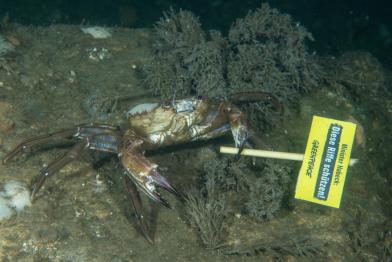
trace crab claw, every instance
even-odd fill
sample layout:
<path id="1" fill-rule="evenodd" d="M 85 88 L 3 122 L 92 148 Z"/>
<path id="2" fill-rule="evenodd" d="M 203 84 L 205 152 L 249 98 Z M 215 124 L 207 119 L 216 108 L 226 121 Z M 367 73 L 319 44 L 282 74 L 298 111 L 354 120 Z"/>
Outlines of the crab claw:
<path id="1" fill-rule="evenodd" d="M 169 208 L 170 208 L 170 204 L 163 198 L 158 190 L 158 187 L 162 188 L 171 193 L 177 196 L 180 196 L 176 189 L 167 181 L 167 179 L 158 172 L 158 166 L 150 161 L 142 155 L 134 152 L 127 152 L 121 155 L 121 159 L 124 167 L 126 168 L 128 176 L 135 183 L 137 187 L 153 200 Z"/>
<path id="2" fill-rule="evenodd" d="M 249 135 L 249 133 L 245 125 L 240 125 L 236 127 L 232 127 L 232 132 L 236 147 L 239 148 L 238 153 L 236 156 L 237 160 L 238 159 L 248 141 Z"/>
<path id="3" fill-rule="evenodd" d="M 171 209 L 171 206 L 167 200 L 161 196 L 161 194 L 155 189 L 156 190 L 149 191 L 145 191 L 145 192 L 150 198 L 156 202 L 157 202 L 165 206 L 166 207 Z"/>
<path id="4" fill-rule="evenodd" d="M 247 123 L 245 114 L 237 107 L 229 104 L 226 104 L 224 107 L 228 117 L 230 124 L 232 134 L 235 144 L 236 147 L 239 148 L 238 153 L 236 158 L 239 158 L 239 156 L 247 143 L 250 135 L 249 130 Z"/>
<path id="5" fill-rule="evenodd" d="M 171 193 L 177 196 L 180 196 L 176 189 L 167 181 L 167 179 L 158 172 L 156 167 L 152 169 L 151 169 L 149 173 L 146 177 L 146 179 L 144 185 L 139 185 L 144 192 L 152 199 L 157 202 L 169 208 L 171 208 L 170 204 L 168 203 L 166 199 L 163 198 L 157 188 L 158 187 L 162 188 Z"/>
<path id="6" fill-rule="evenodd" d="M 154 183 L 158 186 L 173 194 L 177 196 L 181 196 L 180 195 L 176 189 L 172 186 L 164 176 L 160 175 L 156 168 L 155 167 L 152 171 L 151 169 L 151 176 Z"/>

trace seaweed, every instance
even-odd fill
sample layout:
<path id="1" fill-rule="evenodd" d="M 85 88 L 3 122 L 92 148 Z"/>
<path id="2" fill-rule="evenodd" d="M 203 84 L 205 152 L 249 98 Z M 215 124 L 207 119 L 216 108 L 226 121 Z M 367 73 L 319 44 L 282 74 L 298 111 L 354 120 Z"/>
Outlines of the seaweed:
<path id="1" fill-rule="evenodd" d="M 345 227 L 351 241 L 351 248 L 353 252 L 355 257 L 359 258 L 363 256 L 363 253 L 366 248 L 370 246 L 371 242 L 369 236 L 368 222 L 367 219 L 363 213 L 360 208 L 356 210 L 352 220 L 350 218 Z"/>
<path id="2" fill-rule="evenodd" d="M 219 31 L 210 31 L 209 34 L 211 40 L 194 46 L 191 54 L 183 61 L 188 70 L 190 79 L 192 79 L 192 87 L 196 93 L 202 95 L 207 94 L 211 97 L 220 98 L 225 96 L 227 83 L 224 77 L 226 68 L 225 67 L 226 63 L 225 52 L 224 48 L 227 44 L 226 40 L 221 35 Z"/>
<path id="3" fill-rule="evenodd" d="M 348 235 L 350 241 L 348 246 L 351 250 L 348 257 L 350 261 L 369 261 L 370 257 L 377 261 L 391 261 L 392 255 L 392 222 L 388 219 L 383 222 L 378 221 L 366 210 L 362 207 L 358 205 L 352 214 L 347 217 L 346 221 L 343 222 L 343 227 Z"/>
<path id="4" fill-rule="evenodd" d="M 389 238 L 382 235 L 386 231 L 391 227 L 387 225 L 380 225 L 376 222 L 372 221 L 371 217 L 362 207 L 358 206 L 354 211 L 351 217 L 350 215 L 347 220 L 343 222 L 344 228 L 350 239 L 349 247 L 352 251 L 351 258 L 352 261 L 367 261 L 369 257 L 374 256 L 379 258 L 379 261 L 387 261 L 387 260 L 380 259 L 384 257 L 388 256 L 389 251 L 387 241 L 384 241 Z"/>
<path id="5" fill-rule="evenodd" d="M 380 235 L 379 233 L 379 237 L 376 248 L 378 249 L 378 257 L 379 261 L 390 261 L 392 257 L 392 223 L 388 220 L 382 225 L 382 229 Z"/>
<path id="6" fill-rule="evenodd" d="M 174 49 L 177 51 L 180 51 L 177 49 L 193 48 L 194 45 L 199 44 L 205 41 L 205 36 L 200 24 L 199 19 L 190 12 L 181 10 L 176 14 L 172 8 L 169 12 L 164 12 L 164 15 L 157 24 L 155 28 L 156 35 L 158 40 L 155 44 L 155 48 L 162 51 L 170 51 Z"/>
<path id="7" fill-rule="evenodd" d="M 290 169 L 284 166 L 278 165 L 276 161 L 268 160 L 266 162 L 266 166 L 262 172 L 261 177 L 256 178 L 249 186 L 250 193 L 249 196 L 249 200 L 245 204 L 245 209 L 250 216 L 260 221 L 264 221 L 272 219 L 280 209 L 282 205 L 282 202 L 288 190 L 288 185 L 290 181 L 290 177 L 289 175 Z"/>
<path id="8" fill-rule="evenodd" d="M 299 23 L 295 23 L 289 15 L 282 14 L 276 9 L 271 8 L 266 4 L 262 4 L 260 8 L 250 12 L 243 18 L 238 19 L 231 27 L 227 37 L 222 36 L 218 31 L 203 32 L 198 18 L 189 12 L 180 10 L 177 14 L 172 9 L 158 22 L 155 28 L 155 41 L 153 47 L 153 58 L 144 67 L 145 82 L 148 88 L 153 90 L 155 94 L 164 99 L 194 95 L 207 95 L 214 98 L 228 98 L 230 94 L 245 91 L 258 91 L 269 92 L 280 100 L 282 104 L 288 104 L 294 102 L 300 94 L 308 92 L 320 82 L 324 71 L 314 56 L 307 51 L 306 41 L 313 41 L 312 35 Z M 250 111 L 251 119 L 258 121 L 262 119 L 258 116 L 262 112 L 262 118 L 267 120 L 256 125 L 260 128 L 266 123 L 274 121 L 270 120 L 275 117 L 268 103 L 258 103 L 244 109 Z"/>
<path id="9" fill-rule="evenodd" d="M 208 94 L 212 96 L 220 96 L 224 93 L 225 81 L 224 76 L 225 64 L 224 47 L 227 41 L 216 31 L 211 31 L 207 34 L 202 31 L 197 18 L 190 12 L 180 10 L 177 14 L 173 10 L 164 14 L 164 18 L 159 21 L 155 29 L 157 40 L 154 45 L 155 57 L 148 63 L 144 66 L 145 80 L 148 87 L 153 90 L 156 95 L 160 95 L 164 99 L 182 96 L 200 94 Z"/>
<path id="10" fill-rule="evenodd" d="M 165 98 L 173 98 L 177 96 L 183 96 L 192 92 L 192 80 L 189 76 L 184 60 L 191 55 L 194 46 L 205 42 L 205 38 L 204 33 L 201 29 L 198 19 L 191 12 L 180 10 L 177 14 L 172 10 L 168 13 L 164 13 L 164 17 L 158 22 L 155 28 L 155 35 L 157 40 L 153 46 L 154 48 L 155 56 L 151 61 L 144 66 L 143 70 L 146 76 L 145 81 L 148 87 L 153 90 L 155 94 Z"/>
<path id="11" fill-rule="evenodd" d="M 200 192 L 196 193 L 191 193 L 187 194 L 186 203 L 186 209 L 191 225 L 198 230 L 201 239 L 203 243 L 207 248 L 212 249 L 216 248 L 223 242 L 224 238 L 224 229 L 225 221 L 227 217 L 226 207 L 226 202 L 223 196 L 216 198 L 205 196 Z"/>
<path id="12" fill-rule="evenodd" d="M 325 253 L 324 248 L 325 244 L 318 241 L 312 241 L 309 237 L 305 236 L 297 237 L 296 234 L 296 239 L 292 239 L 293 234 L 280 237 L 275 237 L 274 240 L 261 240 L 248 244 L 241 244 L 237 246 L 232 246 L 226 247 L 221 251 L 227 255 L 254 255 L 260 253 L 262 253 L 267 256 L 271 256 L 276 259 L 280 261 L 286 261 L 285 256 L 305 257 L 310 258 L 318 256 Z"/>
<path id="13" fill-rule="evenodd" d="M 291 168 L 276 161 L 272 160 L 259 161 L 257 166 L 248 164 L 249 159 L 242 158 L 237 161 L 232 161 L 232 158 L 220 156 L 216 154 L 210 156 L 203 166 L 203 174 L 202 179 L 205 185 L 213 183 L 214 190 L 227 195 L 230 191 L 235 191 L 238 199 L 236 203 L 230 203 L 233 208 L 240 213 L 244 211 L 249 216 L 259 221 L 263 222 L 274 218 L 283 205 L 284 201 L 288 194 L 291 181 L 290 176 Z"/>
<path id="14" fill-rule="evenodd" d="M 248 191 L 249 185 L 249 180 L 254 174 L 248 167 L 243 157 L 237 161 L 232 161 L 232 158 L 228 157 L 220 157 L 215 153 L 210 159 L 205 162 L 203 166 L 203 179 L 207 181 L 214 181 L 217 188 L 223 192 L 233 190 L 237 192 L 243 191 Z"/>
<path id="15" fill-rule="evenodd" d="M 167 98 L 174 97 L 177 95 L 184 95 L 188 93 L 187 86 L 189 86 L 186 81 L 181 75 L 185 73 L 181 67 L 177 66 L 177 62 L 173 56 L 168 56 L 160 55 L 158 59 L 154 59 L 149 63 L 145 65 L 143 69 L 146 76 L 144 80 L 148 86 L 152 89 L 155 95 L 159 95 L 163 98 Z"/>
<path id="16" fill-rule="evenodd" d="M 106 120 L 110 115 L 112 113 L 116 110 L 118 101 L 118 99 L 116 96 L 115 98 L 109 97 L 99 93 L 93 93 L 82 100 L 81 104 L 81 108 L 91 117 L 100 119 L 101 120 Z"/>
<path id="17" fill-rule="evenodd" d="M 291 168 L 276 161 L 272 160 L 259 161 L 257 166 L 248 164 L 249 159 L 240 158 L 242 159 L 233 162 L 231 157 L 225 157 L 215 154 L 210 156 L 203 166 L 203 174 L 202 179 L 205 183 L 213 183 L 215 190 L 224 194 L 229 194 L 230 191 L 235 191 L 237 196 L 236 203 L 230 203 L 235 211 L 241 213 L 245 211 L 246 214 L 255 219 L 262 222 L 269 220 L 275 217 L 282 206 L 288 194 L 291 181 L 290 176 Z"/>
<path id="18" fill-rule="evenodd" d="M 282 14 L 276 9 L 271 8 L 266 4 L 262 4 L 261 8 L 250 12 L 243 18 L 239 19 L 231 26 L 228 37 L 232 47 L 232 51 L 228 60 L 228 82 L 231 90 L 259 90 L 273 94 L 282 104 L 287 106 L 296 102 L 299 96 L 310 91 L 321 81 L 322 69 L 313 56 L 307 52 L 306 41 L 314 41 L 312 36 L 300 23 L 295 23 L 289 15 Z M 270 105 L 264 102 L 260 102 L 244 106 L 253 124 L 257 123 L 256 127 L 260 130 L 264 127 L 273 126 L 279 118 Z"/>
<path id="19" fill-rule="evenodd" d="M 224 239 L 224 229 L 227 217 L 228 216 L 227 203 L 224 195 L 220 193 L 216 190 L 216 182 L 213 177 L 209 176 L 201 190 L 192 189 L 186 196 L 186 211 L 190 224 L 197 229 L 204 246 L 210 249 L 215 249 L 223 243 Z"/>

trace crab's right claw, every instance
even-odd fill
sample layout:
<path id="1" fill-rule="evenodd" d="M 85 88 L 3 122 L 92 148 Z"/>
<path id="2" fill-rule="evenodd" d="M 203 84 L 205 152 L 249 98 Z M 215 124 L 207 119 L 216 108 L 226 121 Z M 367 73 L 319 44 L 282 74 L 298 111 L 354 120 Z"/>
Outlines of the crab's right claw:
<path id="1" fill-rule="evenodd" d="M 169 208 L 171 208 L 170 204 L 168 203 L 166 199 L 163 198 L 158 190 L 158 187 L 162 188 L 171 193 L 179 197 L 180 196 L 177 190 L 169 183 L 165 177 L 160 174 L 159 173 L 156 168 L 152 168 L 146 177 L 145 182 L 141 184 L 139 183 L 138 185 L 150 198 L 159 203 Z"/>
<path id="2" fill-rule="evenodd" d="M 150 173 L 153 181 L 157 186 L 162 188 L 178 197 L 180 197 L 180 195 L 176 189 L 172 186 L 164 176 L 160 175 L 158 171 L 157 171 L 155 167 Z"/>
<path id="3" fill-rule="evenodd" d="M 169 208 L 170 208 L 170 204 L 162 197 L 158 189 L 160 187 L 177 196 L 181 196 L 180 195 L 177 190 L 168 182 L 166 178 L 159 173 L 157 169 L 158 167 L 157 165 L 152 163 L 146 158 L 142 154 L 127 152 L 121 156 L 121 160 L 128 173 L 129 179 L 130 177 L 137 187 L 147 195 L 153 200 Z"/>

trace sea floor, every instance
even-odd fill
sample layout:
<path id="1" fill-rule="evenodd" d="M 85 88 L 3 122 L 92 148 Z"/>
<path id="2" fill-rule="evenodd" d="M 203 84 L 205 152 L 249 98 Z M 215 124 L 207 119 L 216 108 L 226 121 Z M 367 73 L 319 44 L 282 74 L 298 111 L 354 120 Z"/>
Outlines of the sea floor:
<path id="1" fill-rule="evenodd" d="M 225 231 L 224 249 L 206 249 L 201 242 L 197 231 L 189 225 L 182 203 L 169 194 L 164 194 L 174 208 L 167 209 L 142 198 L 153 221 L 154 244 L 149 244 L 138 230 L 129 199 L 124 194 L 123 172 L 117 158 L 95 152 L 85 154 L 48 179 L 31 206 L 11 217 L 0 221 L 0 261 L 243 261 L 272 261 L 278 257 L 291 261 L 306 260 L 311 254 L 316 261 L 348 259 L 370 261 L 379 261 L 391 255 L 391 193 L 392 169 L 391 144 L 392 98 L 385 88 L 391 78 L 387 69 L 380 69 L 385 77 L 385 87 L 371 86 L 372 77 L 365 78 L 372 90 L 357 88 L 353 79 L 334 81 L 344 79 L 344 75 L 331 75 L 329 82 L 302 99 L 284 120 L 265 134 L 260 137 L 276 150 L 303 153 L 313 114 L 356 122 L 360 127 L 352 156 L 360 159 L 359 164 L 350 169 L 342 204 L 339 209 L 329 208 L 293 199 L 293 194 L 275 218 L 267 222 L 259 222 L 241 213 L 230 213 Z M 90 122 L 120 124 L 125 122 L 127 109 L 141 102 L 159 101 L 144 88 L 140 69 L 151 56 L 151 34 L 149 30 L 139 29 L 110 28 L 111 38 L 95 39 L 81 31 L 80 26 L 56 25 L 45 27 L 10 25 L 3 34 L 16 46 L 12 56 L 0 61 L 0 159 L 22 139 Z M 230 145 L 229 138 L 209 143 L 188 146 L 152 154 L 151 159 L 166 169 L 165 176 L 180 190 L 185 190 L 198 180 L 197 158 L 203 146 L 217 150 L 220 142 Z M 45 165 L 69 148 L 59 141 L 59 146 L 21 155 L 6 165 L 0 165 L 0 183 L 14 180 L 29 186 Z M 297 256 L 284 248 L 291 249 L 306 239 L 306 245 L 313 245 L 316 252 Z M 343 58 L 346 63 L 366 60 L 364 52 Z M 298 174 L 300 163 L 290 164 L 294 169 Z M 363 72 L 373 73 L 362 68 Z"/>

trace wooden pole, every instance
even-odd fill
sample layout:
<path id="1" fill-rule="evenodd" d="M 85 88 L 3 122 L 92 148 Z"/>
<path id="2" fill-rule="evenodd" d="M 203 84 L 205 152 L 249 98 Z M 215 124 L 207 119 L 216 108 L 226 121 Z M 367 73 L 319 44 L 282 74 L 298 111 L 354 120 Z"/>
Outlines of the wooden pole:
<path id="1" fill-rule="evenodd" d="M 259 157 L 266 158 L 281 159 L 299 161 L 303 161 L 304 157 L 304 154 L 294 153 L 285 152 L 271 151 L 264 150 L 248 149 L 243 149 L 243 150 L 240 155 L 249 156 Z M 239 153 L 238 152 L 238 148 L 220 146 L 220 153 L 235 154 Z M 358 161 L 358 159 L 350 159 L 349 165 L 351 166 L 355 165 Z"/>

